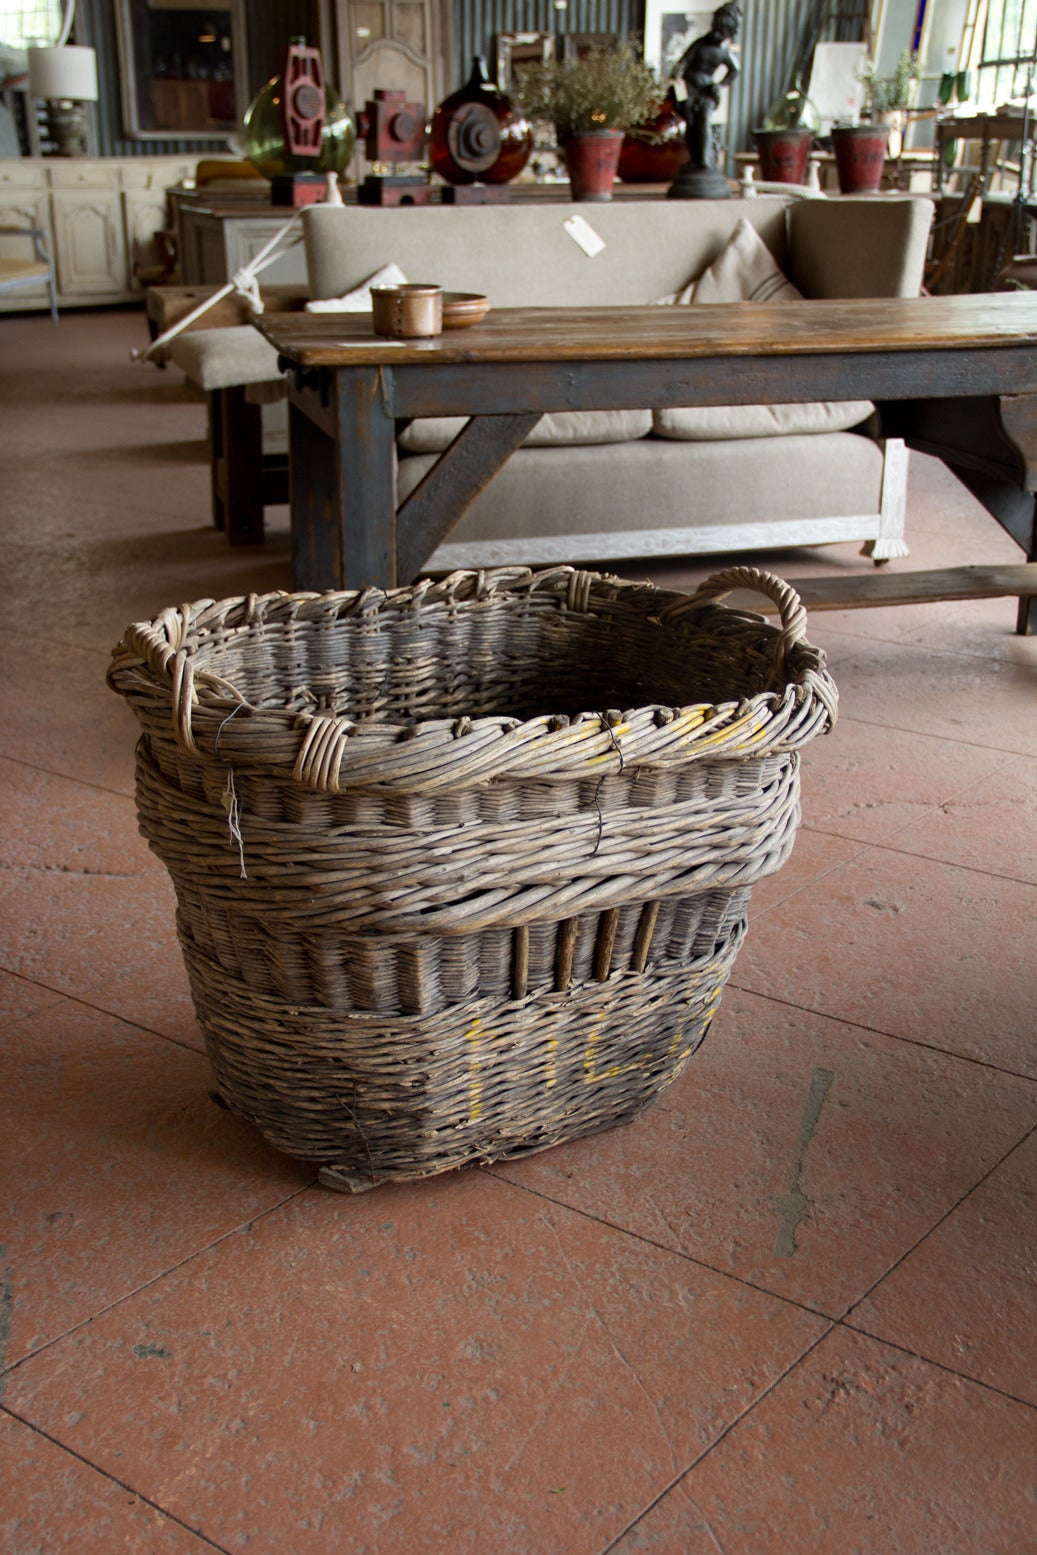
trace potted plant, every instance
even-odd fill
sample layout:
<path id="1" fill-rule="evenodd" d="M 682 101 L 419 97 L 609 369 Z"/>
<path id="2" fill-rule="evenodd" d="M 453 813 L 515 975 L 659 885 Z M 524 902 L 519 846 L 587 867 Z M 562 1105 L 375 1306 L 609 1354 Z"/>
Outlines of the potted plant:
<path id="1" fill-rule="evenodd" d="M 883 77 L 876 76 L 874 61 L 867 61 L 859 74 L 865 90 L 860 122 L 852 125 L 834 125 L 832 139 L 841 192 L 846 193 L 874 192 L 880 186 L 885 157 L 892 137 L 896 136 L 893 153 L 898 155 L 902 141 L 904 112 L 910 104 L 913 85 L 918 73 L 916 59 L 910 50 L 905 50 L 899 58 L 891 74 Z"/>
<path id="2" fill-rule="evenodd" d="M 626 131 L 647 119 L 661 96 L 656 77 L 630 42 L 625 41 L 612 45 L 595 44 L 579 55 L 531 64 L 517 72 L 516 99 L 531 118 L 551 121 L 568 170 L 574 200 L 609 200 Z"/>
<path id="3" fill-rule="evenodd" d="M 760 129 L 752 130 L 753 142 L 759 158 L 761 176 L 764 180 L 798 185 L 804 183 L 809 154 L 813 140 L 820 127 L 820 119 L 816 108 L 806 93 L 797 77 L 788 91 L 771 106 Z"/>
<path id="4" fill-rule="evenodd" d="M 907 110 L 911 105 L 915 82 L 918 77 L 917 57 L 909 50 L 905 50 L 898 59 L 890 75 L 882 77 L 875 76 L 874 62 L 868 60 L 860 73 L 865 87 L 864 117 L 876 123 L 888 125 L 890 129 L 889 153 L 898 156 L 902 145 Z"/>

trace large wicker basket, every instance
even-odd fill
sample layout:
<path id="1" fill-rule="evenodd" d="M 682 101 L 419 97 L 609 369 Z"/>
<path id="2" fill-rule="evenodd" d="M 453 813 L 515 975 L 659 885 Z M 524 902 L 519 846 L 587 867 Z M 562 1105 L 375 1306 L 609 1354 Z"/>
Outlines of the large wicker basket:
<path id="1" fill-rule="evenodd" d="M 791 587 L 753 568 L 730 568 L 688 596 L 566 568 L 465 573 L 392 591 L 254 596 L 180 607 L 129 629 L 114 654 L 108 682 L 131 703 L 143 729 L 136 760 L 140 827 L 175 882 L 179 935 L 221 1099 L 289 1155 L 320 1163 L 325 1184 L 353 1189 L 534 1151 L 632 1118 L 677 1077 L 705 1033 L 742 938 L 750 887 L 788 857 L 798 819 L 798 749 L 835 720 L 836 693 L 821 652 L 804 641 L 805 614 Z M 779 606 L 781 627 L 717 601 L 733 588 L 761 589 Z"/>

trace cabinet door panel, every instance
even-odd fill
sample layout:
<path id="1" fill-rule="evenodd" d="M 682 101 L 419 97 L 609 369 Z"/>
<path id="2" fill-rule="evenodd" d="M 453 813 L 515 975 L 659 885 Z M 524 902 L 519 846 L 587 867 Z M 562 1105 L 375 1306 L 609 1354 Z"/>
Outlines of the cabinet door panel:
<path id="1" fill-rule="evenodd" d="M 393 0 L 391 11 L 393 37 L 402 45 L 418 56 L 425 57 L 430 53 L 427 26 L 428 15 L 426 5 L 420 0 Z M 429 104 L 430 109 L 436 104 Z"/>
<path id="2" fill-rule="evenodd" d="M 452 53 L 452 7 L 444 0 L 340 0 L 336 10 L 339 46 L 338 71 L 342 96 L 359 111 L 378 88 L 404 90 L 409 100 L 422 104 L 428 116 L 456 82 Z M 354 167 L 360 176 L 369 169 L 361 144 Z"/>
<path id="3" fill-rule="evenodd" d="M 53 195 L 55 238 L 55 255 L 61 293 L 71 295 L 118 295 L 128 290 L 128 271 L 118 192 L 107 190 L 55 190 Z"/>

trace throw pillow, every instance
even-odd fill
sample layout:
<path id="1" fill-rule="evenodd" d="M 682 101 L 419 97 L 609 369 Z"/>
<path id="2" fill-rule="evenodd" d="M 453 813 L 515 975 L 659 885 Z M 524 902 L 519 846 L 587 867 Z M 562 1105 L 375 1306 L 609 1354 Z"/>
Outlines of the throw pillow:
<path id="1" fill-rule="evenodd" d="M 763 302 L 802 299 L 802 293 L 784 276 L 775 259 L 751 222 L 742 217 L 737 224 L 729 242 L 696 283 L 691 300 L 697 304 L 749 301 Z"/>
<path id="2" fill-rule="evenodd" d="M 875 410 L 870 400 L 845 402 L 681 408 L 654 412 L 653 427 L 655 434 L 673 440 L 705 441 L 844 431 L 860 425 Z M 699 279 L 674 297 L 676 303 L 711 304 L 746 301 L 769 302 L 801 299 L 803 294 L 787 279 L 753 225 L 746 218 L 740 219 L 727 245 Z"/>
<path id="3" fill-rule="evenodd" d="M 372 307 L 370 291 L 373 286 L 406 284 L 406 278 L 400 268 L 394 263 L 389 263 L 378 270 L 359 286 L 337 298 L 309 300 L 306 304 L 306 311 L 335 313 L 342 312 L 370 312 Z"/>

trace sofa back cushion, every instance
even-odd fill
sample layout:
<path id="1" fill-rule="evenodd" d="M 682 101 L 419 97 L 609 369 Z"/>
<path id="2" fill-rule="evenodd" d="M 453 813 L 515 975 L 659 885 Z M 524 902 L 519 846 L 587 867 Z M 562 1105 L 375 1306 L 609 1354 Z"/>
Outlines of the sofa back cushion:
<path id="1" fill-rule="evenodd" d="M 804 294 L 812 298 L 845 298 L 920 295 L 930 229 L 935 208 L 932 201 L 923 197 L 882 194 L 869 197 L 798 201 L 789 208 L 789 275 Z"/>
<path id="2" fill-rule="evenodd" d="M 321 299 L 339 296 L 357 286 L 382 265 L 395 262 L 410 281 L 438 283 L 447 289 L 484 293 L 494 307 L 650 304 L 681 289 L 716 259 L 742 217 L 751 221 L 781 267 L 787 265 L 785 199 L 762 197 L 752 201 L 678 201 L 639 199 L 587 205 L 548 199 L 472 207 L 431 206 L 394 208 L 315 205 L 304 209 L 303 222 L 311 297 Z M 587 223 L 606 245 L 591 259 L 566 231 L 565 222 L 575 216 Z"/>

